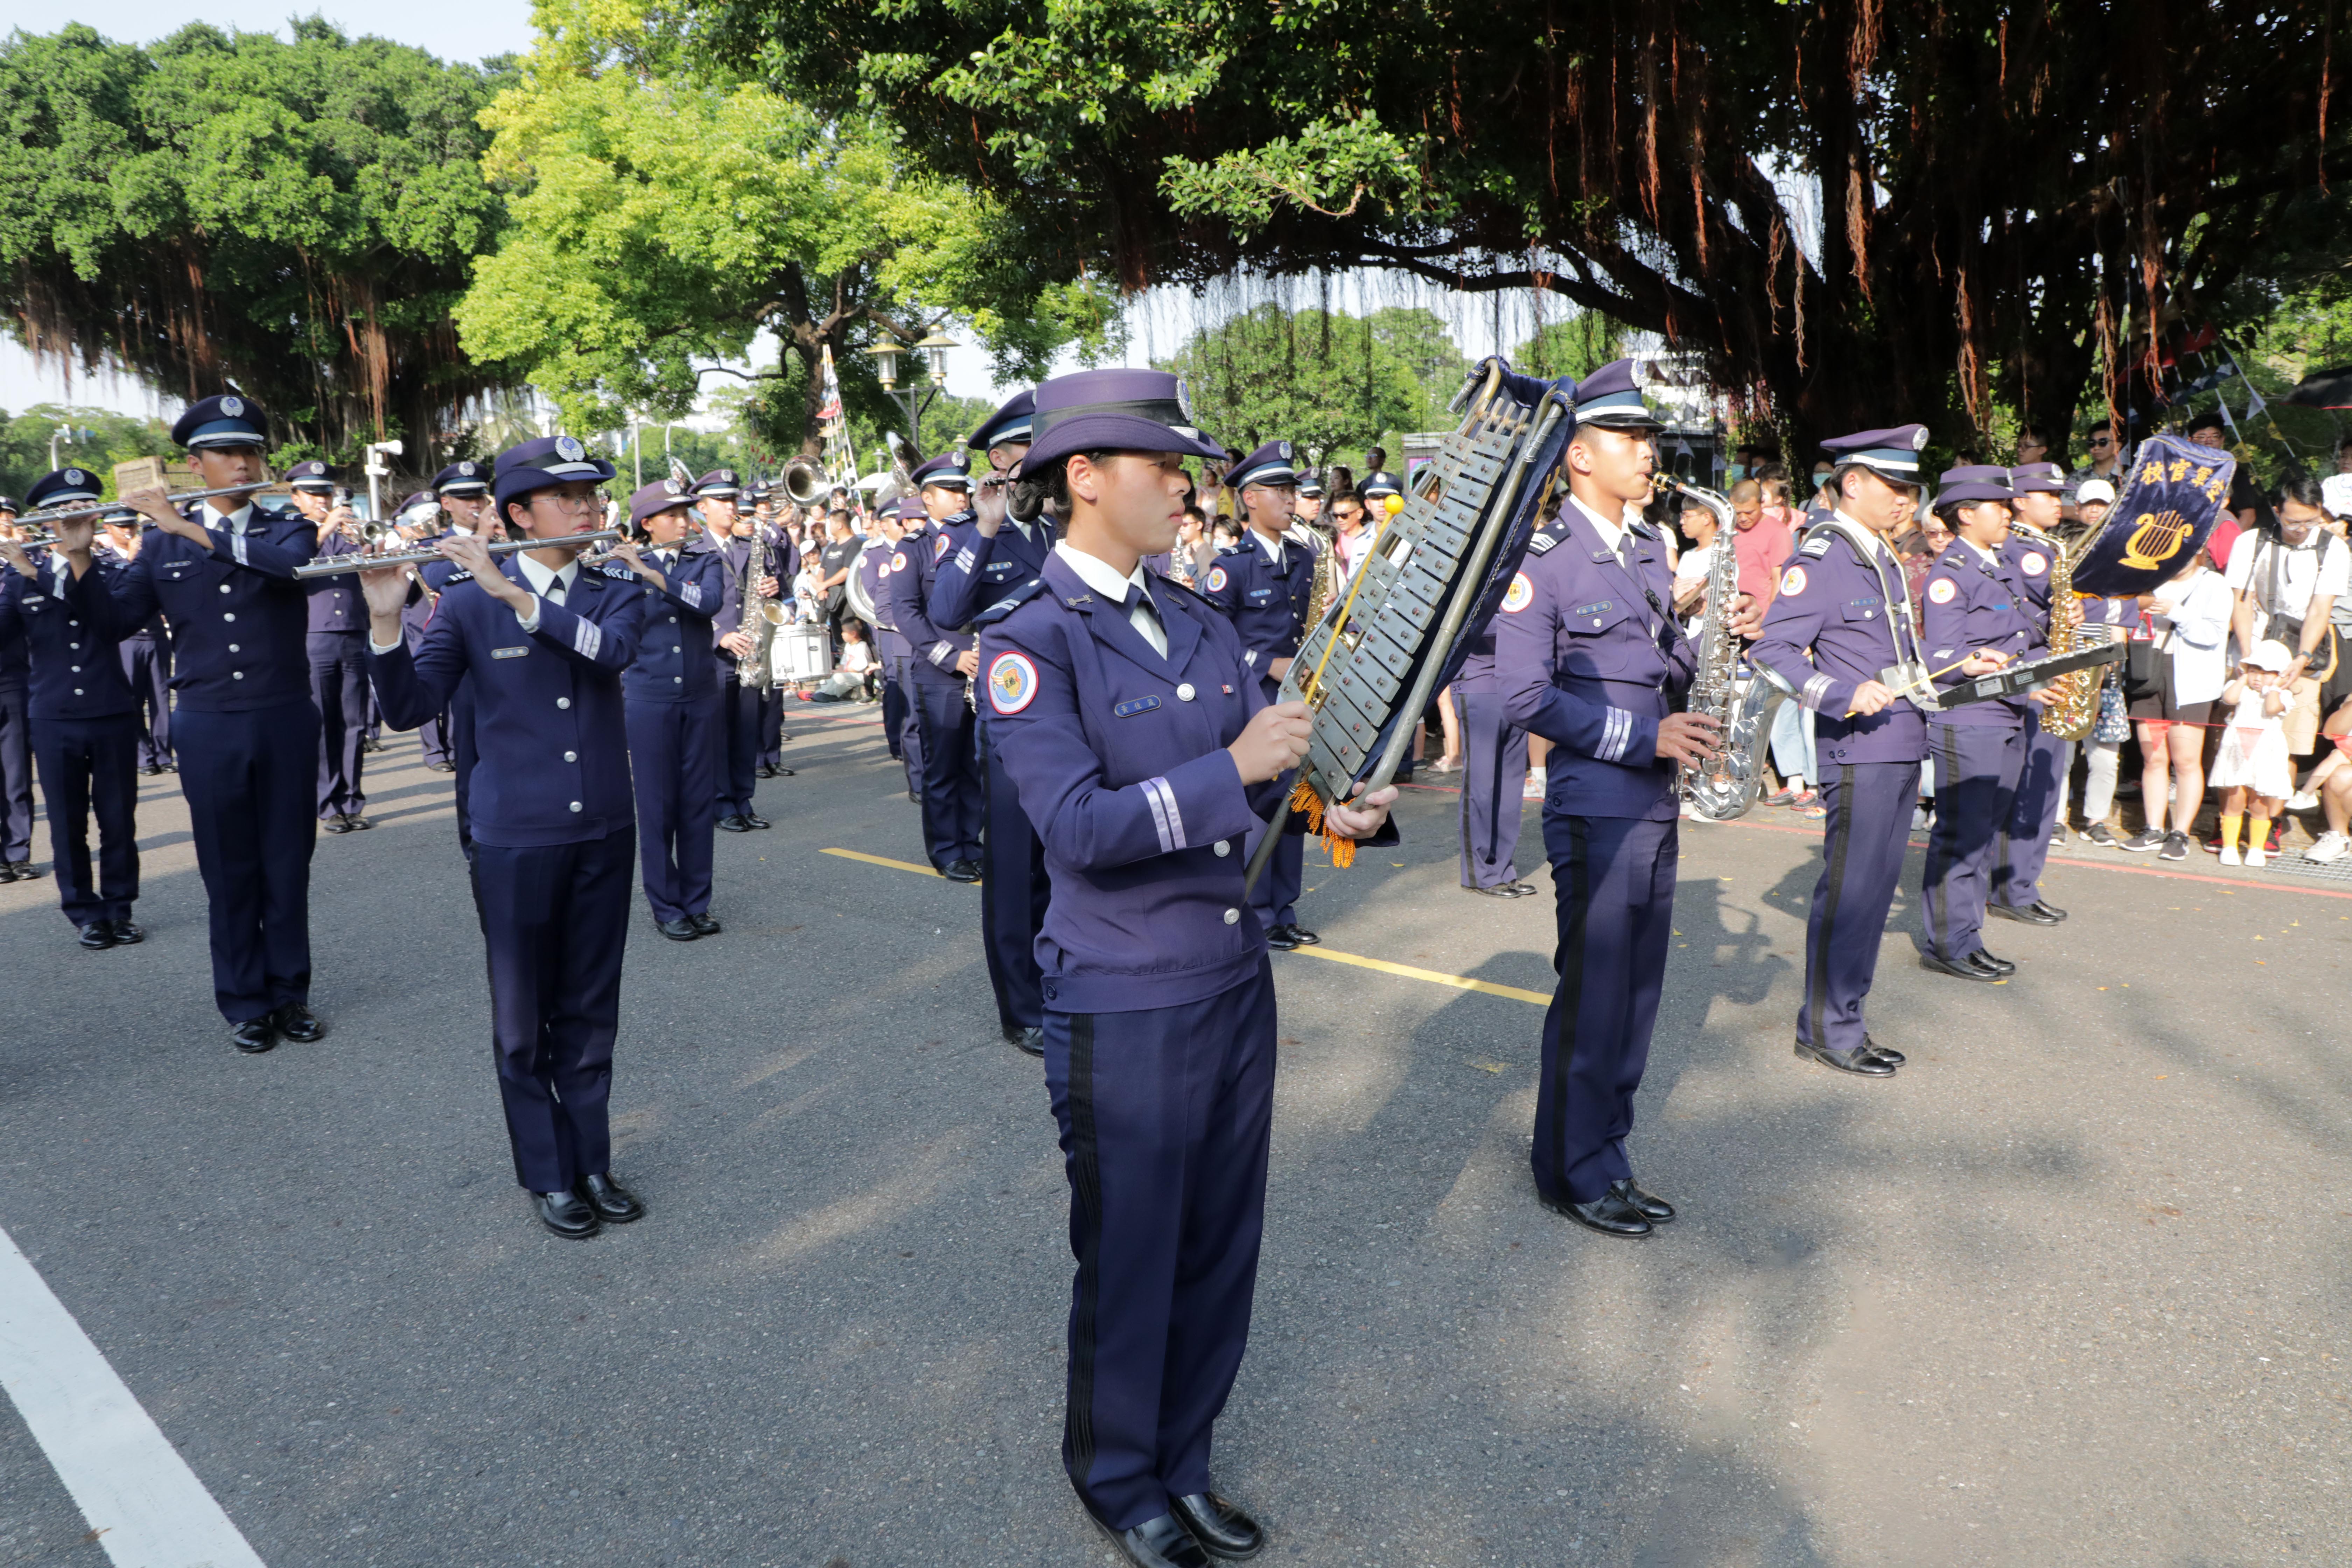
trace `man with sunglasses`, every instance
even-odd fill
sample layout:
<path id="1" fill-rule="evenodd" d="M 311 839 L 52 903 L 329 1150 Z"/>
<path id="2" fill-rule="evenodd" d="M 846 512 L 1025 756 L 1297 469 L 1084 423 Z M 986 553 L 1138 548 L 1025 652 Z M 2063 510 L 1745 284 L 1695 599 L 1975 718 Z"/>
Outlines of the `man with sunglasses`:
<path id="1" fill-rule="evenodd" d="M 2090 461 L 2067 474 L 2065 491 L 2069 507 L 2077 507 L 2081 485 L 2091 479 L 2104 480 L 2119 494 L 2126 479 L 2124 447 L 2113 420 L 2103 418 L 2091 425 L 2085 440 Z"/>

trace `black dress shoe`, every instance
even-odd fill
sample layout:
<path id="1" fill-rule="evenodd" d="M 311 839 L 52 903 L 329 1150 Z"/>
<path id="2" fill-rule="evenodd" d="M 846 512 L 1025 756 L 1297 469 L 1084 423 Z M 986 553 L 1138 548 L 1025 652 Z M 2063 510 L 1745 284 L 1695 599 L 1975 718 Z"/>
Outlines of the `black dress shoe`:
<path id="1" fill-rule="evenodd" d="M 701 932 L 689 917 L 681 917 L 676 920 L 656 922 L 657 929 L 665 937 L 677 942 L 691 942 L 698 939 Z"/>
<path id="2" fill-rule="evenodd" d="M 1831 1050 L 1800 1040 L 1795 1043 L 1794 1053 L 1799 1058 L 1812 1061 L 1837 1070 L 1864 1076 L 1892 1077 L 1896 1064 L 1887 1061 L 1866 1047 L 1846 1051 Z"/>
<path id="3" fill-rule="evenodd" d="M 362 753 L 375 753 L 383 752 L 384 748 L 380 741 L 372 737 L 362 739 L 360 749 Z"/>
<path id="4" fill-rule="evenodd" d="M 1970 961 L 1992 973 L 1996 977 L 2004 977 L 2016 973 L 2017 965 L 2012 962 L 1999 958 L 1980 948 L 1969 956 Z"/>
<path id="5" fill-rule="evenodd" d="M 334 835 L 341 835 L 349 833 L 352 829 L 349 819 L 339 815 L 321 819 L 321 827 L 324 832 Z"/>
<path id="6" fill-rule="evenodd" d="M 348 827 L 354 832 L 371 829 L 374 825 L 362 815 L 352 814 L 345 818 Z"/>
<path id="7" fill-rule="evenodd" d="M 1286 928 L 1294 945 L 1298 946 L 1319 945 L 1320 939 L 1318 934 L 1297 924 L 1294 923 Z"/>
<path id="8" fill-rule="evenodd" d="M 136 944 L 143 941 L 143 929 L 127 919 L 111 921 L 110 928 L 116 945 Z"/>
<path id="9" fill-rule="evenodd" d="M 1539 1200 L 1547 1207 L 1601 1234 L 1628 1238 L 1639 1238 L 1654 1235 L 1654 1226 L 1634 1204 L 1613 1188 L 1588 1204 L 1554 1199 L 1538 1192 Z"/>
<path id="10" fill-rule="evenodd" d="M 1990 983 L 2002 978 L 2000 972 L 1976 963 L 1976 954 L 1972 953 L 1958 959 L 1945 959 L 1927 952 L 1921 952 L 1920 959 L 1921 967 L 1967 980 Z"/>
<path id="11" fill-rule="evenodd" d="M 21 880 L 37 879 L 43 874 L 34 868 L 29 861 L 10 862 L 9 868 L 15 879 Z"/>
<path id="12" fill-rule="evenodd" d="M 1203 1492 L 1171 1499 L 1172 1514 L 1209 1555 L 1230 1562 L 1252 1558 L 1264 1549 L 1265 1534 L 1256 1521 L 1238 1507 L 1215 1494 Z"/>
<path id="13" fill-rule="evenodd" d="M 744 833 L 751 830 L 750 823 L 740 815 L 730 814 L 718 818 L 715 826 L 720 830 L 735 833 Z"/>
<path id="14" fill-rule="evenodd" d="M 1134 1568 L 1208 1568 L 1210 1560 L 1197 1540 L 1172 1513 L 1164 1514 L 1125 1531 L 1115 1530 L 1097 1518 L 1096 1524 Z"/>
<path id="15" fill-rule="evenodd" d="M 606 1173 L 583 1176 L 577 1190 L 604 1223 L 625 1224 L 643 1217 L 646 1211 L 640 1200 Z"/>
<path id="16" fill-rule="evenodd" d="M 1654 1225 L 1669 1222 L 1675 1217 L 1676 1211 L 1671 1204 L 1643 1190 L 1630 1177 L 1612 1184 L 1612 1192 L 1628 1202 Z"/>
<path id="17" fill-rule="evenodd" d="M 454 773 L 457 766 L 452 763 L 445 761 L 439 761 L 426 764 L 429 770 L 448 773 Z"/>
<path id="18" fill-rule="evenodd" d="M 775 777 L 775 771 L 772 766 L 766 764 L 761 764 L 755 769 L 755 776 L 762 780 Z"/>
<path id="19" fill-rule="evenodd" d="M 1291 926 L 1276 926 L 1267 930 L 1265 936 L 1269 948 L 1277 951 L 1292 951 L 1300 945 L 1294 938 Z"/>
<path id="20" fill-rule="evenodd" d="M 1044 1032 L 1042 1027 L 1005 1024 L 1001 1028 L 1006 1041 L 1029 1055 L 1042 1057 L 1044 1046 Z"/>
<path id="21" fill-rule="evenodd" d="M 795 776 L 795 770 L 790 767 L 780 765 L 773 769 L 771 776 L 778 778 L 787 778 Z"/>
<path id="22" fill-rule="evenodd" d="M 160 765 L 162 773 L 176 774 L 179 771 L 175 763 L 168 761 Z"/>
<path id="23" fill-rule="evenodd" d="M 327 1026 L 305 1005 L 298 1003 L 289 1003 L 282 1005 L 270 1015 L 269 1021 L 274 1031 L 283 1038 L 299 1043 L 311 1043 L 322 1038 L 327 1031 Z"/>
<path id="24" fill-rule="evenodd" d="M 158 764 L 149 764 L 142 767 L 139 771 L 143 776 L 153 776 L 160 775 L 164 770 Z"/>
<path id="25" fill-rule="evenodd" d="M 261 1054 L 271 1050 L 277 1042 L 277 1037 L 268 1017 L 232 1023 L 232 1040 L 237 1049 L 247 1054 Z"/>
<path id="26" fill-rule="evenodd" d="M 940 873 L 947 879 L 961 883 L 970 884 L 979 882 L 982 878 L 982 869 L 977 862 L 966 859 L 952 860 Z"/>
<path id="27" fill-rule="evenodd" d="M 1487 897 L 1509 900 L 1522 898 L 1536 893 L 1538 889 L 1530 884 L 1514 881 L 1490 887 L 1469 888 L 1465 889 Z"/>
<path id="28" fill-rule="evenodd" d="M 2038 900 L 2030 908 L 2051 922 L 2063 921 L 2068 917 L 2068 912 L 2052 905 L 2045 900 Z"/>
<path id="29" fill-rule="evenodd" d="M 532 1194 L 534 1209 L 541 1222 L 556 1236 L 568 1239 L 583 1239 L 594 1237 L 602 1229 L 596 1212 L 585 1199 L 572 1192 Z"/>
<path id="30" fill-rule="evenodd" d="M 1894 1066 L 1899 1067 L 1907 1060 L 1907 1057 L 1898 1050 L 1879 1045 L 1866 1033 L 1864 1044 L 1861 1049 L 1884 1060 Z"/>
<path id="31" fill-rule="evenodd" d="M 2046 907 L 2038 901 L 2030 906 L 2015 906 L 1998 903 L 1988 903 L 1988 913 L 2015 921 L 2034 925 L 2053 925 L 2063 919 L 2063 915 L 2045 912 Z"/>
<path id="32" fill-rule="evenodd" d="M 699 936 L 710 936 L 719 934 L 723 929 L 721 922 L 706 912 L 688 915 L 687 919 L 691 921 Z"/>
<path id="33" fill-rule="evenodd" d="M 102 920 L 91 921 L 80 927 L 79 945 L 89 951 L 103 951 L 117 944 L 110 921 Z"/>
<path id="34" fill-rule="evenodd" d="M 0 882 L 10 882 L 17 879 L 14 863 L 0 861 Z"/>

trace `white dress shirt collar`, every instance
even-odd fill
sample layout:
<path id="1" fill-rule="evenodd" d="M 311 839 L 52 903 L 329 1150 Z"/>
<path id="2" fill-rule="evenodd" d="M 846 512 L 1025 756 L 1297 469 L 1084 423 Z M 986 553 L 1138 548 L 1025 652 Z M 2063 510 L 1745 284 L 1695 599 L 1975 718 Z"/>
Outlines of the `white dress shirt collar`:
<path id="1" fill-rule="evenodd" d="M 1965 546 L 1988 565 L 1997 569 L 2000 563 L 1999 553 L 1955 534 L 1954 543 Z"/>
<path id="2" fill-rule="evenodd" d="M 1139 561 L 1131 574 L 1123 579 L 1110 564 L 1065 542 L 1056 542 L 1053 551 L 1087 586 L 1108 602 L 1127 602 L 1129 622 L 1163 658 L 1169 647 L 1165 632 L 1155 611 L 1146 607 L 1146 600 L 1151 599 L 1147 571 Z M 1129 589 L 1139 590 L 1141 596 L 1130 599 Z"/>
<path id="3" fill-rule="evenodd" d="M 1832 517 L 1842 521 L 1852 534 L 1867 540 L 1874 552 L 1881 556 L 1891 557 L 1893 553 L 1884 536 L 1854 519 L 1840 509 L 1833 509 Z"/>
<path id="4" fill-rule="evenodd" d="M 533 558 L 530 553 L 518 553 L 517 557 L 527 585 L 532 593 L 542 597 L 548 595 L 552 587 L 561 585 L 567 599 L 578 575 L 579 567 L 576 556 L 560 569 L 551 569 Z"/>
<path id="5" fill-rule="evenodd" d="M 254 510 L 250 500 L 230 512 L 222 512 L 209 501 L 202 503 L 205 527 L 225 529 L 231 532 L 241 535 L 247 531 L 253 521 Z"/>
<path id="6" fill-rule="evenodd" d="M 1622 521 L 1612 521 L 1572 494 L 1568 499 L 1592 524 L 1605 547 L 1613 554 L 1620 552 L 1620 542 L 1626 531 Z"/>
<path id="7" fill-rule="evenodd" d="M 1260 546 L 1278 573 L 1285 565 L 1284 536 L 1278 534 L 1270 536 L 1250 525 L 1247 529 L 1248 533 Z"/>

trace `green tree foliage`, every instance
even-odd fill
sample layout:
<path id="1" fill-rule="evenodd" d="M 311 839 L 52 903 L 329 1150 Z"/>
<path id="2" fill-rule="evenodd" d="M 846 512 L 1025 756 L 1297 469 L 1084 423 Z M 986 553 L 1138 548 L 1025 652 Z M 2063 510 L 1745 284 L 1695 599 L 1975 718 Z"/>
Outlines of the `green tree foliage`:
<path id="1" fill-rule="evenodd" d="M 483 120 L 496 135 L 485 164 L 515 220 L 499 251 L 482 260 L 458 318 L 470 353 L 524 366 L 575 427 L 610 426 L 629 407 L 676 415 L 693 404 L 704 376 L 745 355 L 762 329 L 782 342 L 783 363 L 753 374 L 771 383 L 746 410 L 761 439 L 814 448 L 822 356 L 829 347 L 852 406 L 887 418 L 862 350 L 883 334 L 908 343 L 951 317 L 978 335 L 1007 378 L 1034 377 L 1065 342 L 1099 350 L 1116 319 L 1109 302 L 1081 283 L 1053 283 L 1023 265 L 1002 205 L 950 178 L 908 170 L 888 128 L 863 111 L 833 113 L 681 58 L 658 17 L 623 0 L 550 0 L 537 10 L 541 41 Z"/>
<path id="2" fill-rule="evenodd" d="M 1581 311 L 1567 320 L 1544 323 L 1530 338 L 1517 345 L 1510 356 L 1514 368 L 1549 379 L 1566 375 L 1580 379 L 1601 365 L 1625 356 L 1623 328 L 1597 312 Z"/>
<path id="3" fill-rule="evenodd" d="M 1363 318 L 1311 308 L 1294 310 L 1270 302 L 1192 333 L 1161 366 L 1183 376 L 1202 428 L 1227 446 L 1246 451 L 1270 439 L 1287 438 L 1301 450 L 1321 447 L 1332 460 L 1376 443 L 1389 433 L 1440 427 L 1447 423 L 1446 404 L 1459 389 L 1467 363 L 1436 316 L 1421 309 L 1388 308 Z"/>
<path id="4" fill-rule="evenodd" d="M 235 385 L 271 413 L 279 447 L 349 459 L 362 441 L 401 435 L 417 450 L 498 377 L 460 355 L 450 317 L 469 256 L 486 247 L 502 214 L 477 163 L 488 138 L 476 123 L 500 74 L 374 38 L 351 39 L 322 20 L 296 21 L 293 42 L 193 24 L 150 49 L 112 43 L 77 23 L 44 37 L 15 32 L 0 48 L 0 298 L 17 334 L 37 353 L 118 363 L 163 390 L 194 399 Z"/>
<path id="5" fill-rule="evenodd" d="M 106 481 L 106 494 L 112 495 L 111 468 L 117 463 L 142 457 L 177 455 L 179 449 L 170 441 L 168 427 L 159 420 L 138 418 L 99 408 L 41 403 L 13 416 L 0 409 L 0 492 L 22 500 L 32 481 L 51 470 L 49 439 L 62 428 L 72 435 L 56 448 L 59 467 L 80 467 Z"/>
<path id="6" fill-rule="evenodd" d="M 2327 6 L 2017 6 L 2005 0 L 1661 0 L 1592 7 L 1487 0 L 1139 6 L 1124 0 L 918 0 L 866 8 L 799 0 L 683 0 L 697 45 L 823 104 L 880 107 L 928 167 L 969 177 L 1057 244 L 1063 268 L 1110 269 L 1129 287 L 1221 276 L 1240 264 L 1278 273 L 1391 268 L 1465 290 L 1540 289 L 1706 356 L 1721 385 L 1746 391 L 1799 437 L 1909 417 L 1934 421 L 1953 446 L 1974 440 L 1998 402 L 2059 423 L 2184 327 L 2221 310 L 2262 232 L 2306 188 L 2352 176 L 2352 115 L 2326 112 L 2329 81 L 2343 82 L 2345 27 Z"/>

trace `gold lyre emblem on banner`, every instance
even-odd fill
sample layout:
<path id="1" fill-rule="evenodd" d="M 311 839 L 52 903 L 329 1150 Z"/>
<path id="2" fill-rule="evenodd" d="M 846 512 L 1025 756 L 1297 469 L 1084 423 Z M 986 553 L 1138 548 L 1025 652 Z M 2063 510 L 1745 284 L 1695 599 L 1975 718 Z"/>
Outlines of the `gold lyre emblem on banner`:
<path id="1" fill-rule="evenodd" d="M 2123 564 L 2131 568 L 2149 570 L 2159 568 L 2178 553 L 2191 530 L 2189 521 L 2176 510 L 2158 513 L 2143 513 L 2124 547 Z"/>

